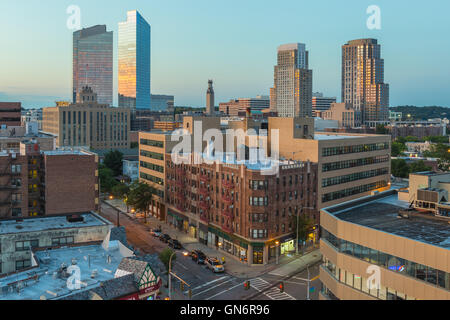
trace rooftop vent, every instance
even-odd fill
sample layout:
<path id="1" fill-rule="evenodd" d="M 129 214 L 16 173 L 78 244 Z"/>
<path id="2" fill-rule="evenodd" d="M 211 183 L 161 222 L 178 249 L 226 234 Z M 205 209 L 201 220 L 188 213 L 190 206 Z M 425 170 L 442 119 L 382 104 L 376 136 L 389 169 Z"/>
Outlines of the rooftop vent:
<path id="1" fill-rule="evenodd" d="M 70 215 L 68 216 L 67 217 L 67 221 L 70 223 L 79 222 L 83 222 L 84 220 L 83 216 L 79 215 Z"/>

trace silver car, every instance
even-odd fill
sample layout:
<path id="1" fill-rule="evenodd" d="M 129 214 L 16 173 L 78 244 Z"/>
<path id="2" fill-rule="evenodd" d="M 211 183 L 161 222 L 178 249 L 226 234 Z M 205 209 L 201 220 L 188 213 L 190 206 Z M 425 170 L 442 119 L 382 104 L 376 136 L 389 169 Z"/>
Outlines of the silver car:
<path id="1" fill-rule="evenodd" d="M 224 272 L 224 266 L 220 263 L 218 259 L 214 258 L 207 258 L 205 262 L 206 265 L 208 269 L 209 269 L 215 273 L 217 273 Z"/>

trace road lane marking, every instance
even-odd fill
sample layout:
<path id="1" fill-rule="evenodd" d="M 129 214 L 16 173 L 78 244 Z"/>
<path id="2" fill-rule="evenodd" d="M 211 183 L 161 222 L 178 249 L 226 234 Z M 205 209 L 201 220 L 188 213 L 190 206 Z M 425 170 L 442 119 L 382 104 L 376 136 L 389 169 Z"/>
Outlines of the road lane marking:
<path id="1" fill-rule="evenodd" d="M 193 291 L 197 289 L 199 289 L 206 286 L 216 282 L 222 280 L 229 278 L 228 276 L 224 276 L 222 277 L 221 277 L 211 281 L 198 286 L 191 289 Z M 196 275 L 194 276 L 198 277 L 200 280 L 201 278 Z"/>
<path id="2" fill-rule="evenodd" d="M 242 286 L 242 283 L 241 283 L 239 284 L 238 284 L 230 288 L 216 294 L 212 296 L 207 298 L 206 300 L 209 300 L 228 291 L 229 291 L 239 286 Z"/>
<path id="3" fill-rule="evenodd" d="M 231 280 L 225 281 L 219 284 L 208 289 L 202 291 L 193 295 L 194 296 L 196 296 L 211 290 L 222 285 L 231 281 L 233 281 L 233 279 L 229 279 Z"/>

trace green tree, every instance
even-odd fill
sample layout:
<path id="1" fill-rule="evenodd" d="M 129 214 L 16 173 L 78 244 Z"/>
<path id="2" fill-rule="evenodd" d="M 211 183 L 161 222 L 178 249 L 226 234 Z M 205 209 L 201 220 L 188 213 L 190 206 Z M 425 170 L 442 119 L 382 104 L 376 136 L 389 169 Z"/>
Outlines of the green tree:
<path id="1" fill-rule="evenodd" d="M 432 168 L 428 166 L 426 166 L 423 160 L 419 160 L 421 161 L 414 162 L 410 164 L 409 168 L 409 172 L 412 173 L 419 172 L 430 171 Z"/>
<path id="2" fill-rule="evenodd" d="M 405 144 L 400 142 L 394 141 L 391 146 L 391 154 L 393 157 L 397 157 L 403 155 L 403 152 L 407 150 L 407 148 Z"/>
<path id="3" fill-rule="evenodd" d="M 384 135 L 389 134 L 389 130 L 382 124 L 377 124 L 376 129 L 376 134 L 382 134 Z"/>
<path id="4" fill-rule="evenodd" d="M 127 204 L 134 207 L 134 210 L 144 212 L 144 222 L 147 223 L 147 214 L 149 210 L 150 204 L 151 206 L 154 190 L 147 184 L 142 182 L 136 181 L 131 185 L 127 200 Z"/>
<path id="5" fill-rule="evenodd" d="M 131 142 L 130 147 L 131 149 L 135 149 L 139 147 L 139 143 L 137 142 Z"/>
<path id="6" fill-rule="evenodd" d="M 122 174 L 123 158 L 123 153 L 117 150 L 112 150 L 105 154 L 104 163 L 105 166 L 109 168 L 113 171 L 114 176 L 117 176 Z"/>
<path id="7" fill-rule="evenodd" d="M 297 226 L 298 228 L 298 237 L 299 241 L 303 243 L 303 242 L 307 240 L 309 234 L 312 230 L 315 224 L 313 219 L 311 218 L 307 215 L 303 214 L 299 214 L 298 219 L 298 226 L 297 223 L 297 216 L 292 214 L 291 218 L 291 222 L 296 236 L 297 236 Z"/>
<path id="8" fill-rule="evenodd" d="M 159 258 L 166 268 L 167 271 L 169 271 L 169 266 L 170 258 L 174 252 L 172 249 L 168 248 L 166 248 L 159 254 Z M 174 262 L 176 259 L 176 254 L 174 254 L 171 261 L 172 268 L 174 263 Z"/>
<path id="9" fill-rule="evenodd" d="M 118 183 L 114 178 L 113 172 L 111 169 L 101 165 L 100 167 L 99 165 L 99 177 L 101 189 L 101 192 L 108 193 L 113 189 L 113 187 L 117 185 Z"/>
<path id="10" fill-rule="evenodd" d="M 119 183 L 112 187 L 111 192 L 114 196 L 114 197 L 122 199 L 128 195 L 130 190 L 130 187 L 127 185 L 123 183 Z"/>
<path id="11" fill-rule="evenodd" d="M 391 164 L 391 169 L 392 175 L 396 176 L 394 177 L 408 178 L 409 174 L 409 167 L 404 159 L 392 159 Z"/>

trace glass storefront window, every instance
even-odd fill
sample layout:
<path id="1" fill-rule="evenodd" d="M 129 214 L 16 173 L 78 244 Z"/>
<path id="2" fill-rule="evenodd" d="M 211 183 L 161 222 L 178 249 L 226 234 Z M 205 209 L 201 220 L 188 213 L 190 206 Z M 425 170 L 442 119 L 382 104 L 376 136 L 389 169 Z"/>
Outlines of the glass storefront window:
<path id="1" fill-rule="evenodd" d="M 263 247 L 254 247 L 253 250 L 253 264 L 263 264 Z"/>

